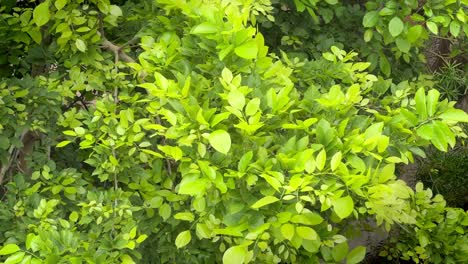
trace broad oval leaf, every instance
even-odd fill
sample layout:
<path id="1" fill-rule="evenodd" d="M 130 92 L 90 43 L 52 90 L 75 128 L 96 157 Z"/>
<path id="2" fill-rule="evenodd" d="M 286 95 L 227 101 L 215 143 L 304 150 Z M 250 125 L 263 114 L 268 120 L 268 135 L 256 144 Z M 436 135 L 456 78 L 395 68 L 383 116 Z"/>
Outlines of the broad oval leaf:
<path id="1" fill-rule="evenodd" d="M 374 27 L 377 23 L 379 19 L 379 15 L 378 11 L 371 11 L 367 13 L 366 14 L 363 19 L 363 23 L 362 21 L 363 26 L 368 28 L 369 27 Z"/>
<path id="2" fill-rule="evenodd" d="M 246 59 L 253 59 L 257 57 L 258 49 L 257 43 L 256 42 L 252 40 L 245 43 L 240 46 L 236 47 L 234 51 L 239 57 Z"/>
<path id="3" fill-rule="evenodd" d="M 175 244 L 177 248 L 181 248 L 187 245 L 191 240 L 191 234 L 189 230 L 187 230 L 178 234 L 177 238 L 176 236 Z"/>
<path id="4" fill-rule="evenodd" d="M 33 19 L 36 25 L 40 27 L 41 26 L 45 25 L 50 19 L 49 2 L 50 1 L 46 1 L 36 6 L 33 12 Z"/>
<path id="5" fill-rule="evenodd" d="M 317 169 L 321 171 L 322 170 L 324 169 L 326 161 L 326 153 L 325 149 L 322 149 L 319 153 L 316 158 L 316 165 Z"/>
<path id="6" fill-rule="evenodd" d="M 264 197 L 259 200 L 252 205 L 251 208 L 256 209 L 258 209 L 259 208 L 275 202 L 279 200 L 277 197 L 273 196 L 268 196 Z"/>
<path id="7" fill-rule="evenodd" d="M 333 208 L 338 217 L 342 219 L 346 218 L 347 217 L 353 212 L 354 208 L 354 203 L 353 199 L 349 196 L 345 196 L 347 197 L 342 197 L 338 199 L 333 202 Z"/>
<path id="8" fill-rule="evenodd" d="M 19 246 L 18 246 L 15 244 L 8 244 L 6 245 L 0 249 L 0 255 L 8 255 L 16 252 L 20 250 Z"/>
<path id="9" fill-rule="evenodd" d="M 283 224 L 280 229 L 282 236 L 288 240 L 292 240 L 292 239 L 294 236 L 294 229 L 295 231 L 294 225 L 287 223 L 288 224 Z"/>
<path id="10" fill-rule="evenodd" d="M 362 246 L 359 246 L 350 251 L 346 259 L 346 263 L 349 264 L 354 264 L 359 263 L 364 259 L 366 252 L 366 247 Z"/>
<path id="11" fill-rule="evenodd" d="M 247 255 L 247 251 L 246 247 L 240 246 L 233 246 L 226 250 L 223 255 L 223 264 L 243 264 L 246 256 Z"/>
<path id="12" fill-rule="evenodd" d="M 224 130 L 216 130 L 210 134 L 208 139 L 211 146 L 216 150 L 226 155 L 230 149 L 231 145 L 231 139 L 229 133 Z"/>
<path id="13" fill-rule="evenodd" d="M 389 31 L 392 36 L 395 37 L 401 34 L 404 28 L 404 24 L 400 18 L 399 17 L 395 17 L 391 19 L 389 23 Z"/>
<path id="14" fill-rule="evenodd" d="M 347 242 L 343 242 L 343 243 L 336 244 L 332 249 L 332 255 L 333 259 L 337 262 L 339 262 L 344 259 L 347 255 L 349 250 L 349 247 Z"/>
<path id="15" fill-rule="evenodd" d="M 206 22 L 204 22 L 192 28 L 191 33 L 192 34 L 209 34 L 216 33 L 218 30 L 216 26 L 216 25 Z"/>
<path id="16" fill-rule="evenodd" d="M 444 120 L 449 121 L 468 122 L 468 114 L 463 111 L 464 110 L 456 109 L 450 109 L 438 116 L 438 117 Z"/>
<path id="17" fill-rule="evenodd" d="M 297 234 L 301 237 L 308 240 L 315 240 L 319 237 L 318 236 L 315 230 L 309 227 L 304 226 L 300 226 L 296 228 L 296 230 Z"/>
<path id="18" fill-rule="evenodd" d="M 75 45 L 79 51 L 84 52 L 85 52 L 87 47 L 86 48 L 86 43 L 82 40 L 81 39 L 77 39 L 75 42 Z"/>
<path id="19" fill-rule="evenodd" d="M 426 103 L 427 105 L 427 113 L 429 117 L 431 117 L 435 114 L 438 101 L 439 100 L 440 92 L 434 89 L 432 89 L 428 92 L 427 97 Z"/>
<path id="20" fill-rule="evenodd" d="M 427 28 L 434 34 L 437 35 L 438 33 L 438 29 L 437 24 L 431 21 L 428 21 L 426 24 Z"/>
<path id="21" fill-rule="evenodd" d="M 58 11 L 59 10 L 60 10 L 67 4 L 68 0 L 56 0 L 54 4 Z"/>

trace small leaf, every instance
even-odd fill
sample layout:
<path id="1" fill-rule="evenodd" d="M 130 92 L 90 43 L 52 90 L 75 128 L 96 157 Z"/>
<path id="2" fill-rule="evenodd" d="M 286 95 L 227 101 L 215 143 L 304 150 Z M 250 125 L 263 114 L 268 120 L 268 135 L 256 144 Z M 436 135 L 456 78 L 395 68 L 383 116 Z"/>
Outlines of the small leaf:
<path id="1" fill-rule="evenodd" d="M 423 87 L 419 88 L 415 95 L 416 109 L 417 112 L 420 117 L 420 120 L 424 120 L 427 118 L 426 101 L 425 91 Z"/>
<path id="2" fill-rule="evenodd" d="M 46 1 L 36 6 L 33 12 L 33 19 L 37 26 L 39 27 L 44 25 L 50 20 L 49 1 Z"/>
<path id="3" fill-rule="evenodd" d="M 337 170 L 335 169 L 341 164 L 342 154 L 340 150 L 339 152 L 335 153 L 331 159 L 331 170 L 333 171 Z"/>
<path id="4" fill-rule="evenodd" d="M 273 196 L 268 196 L 264 197 L 259 200 L 252 205 L 251 208 L 256 209 L 278 201 L 279 199 L 277 197 Z"/>
<path id="5" fill-rule="evenodd" d="M 68 140 L 64 140 L 66 141 L 63 141 L 57 144 L 56 147 L 59 148 L 64 147 L 71 143 L 72 142 Z"/>
<path id="6" fill-rule="evenodd" d="M 363 19 L 363 23 L 362 23 L 364 27 L 368 28 L 369 27 L 374 27 L 377 23 L 379 19 L 379 15 L 378 11 L 371 11 L 367 13 L 366 14 Z"/>
<path id="7" fill-rule="evenodd" d="M 354 204 L 353 199 L 349 196 L 345 196 L 347 197 L 342 197 L 338 199 L 333 202 L 333 206 L 334 210 L 338 217 L 341 217 L 339 218 L 343 219 L 347 217 L 353 212 L 354 208 Z"/>
<path id="8" fill-rule="evenodd" d="M 390 64 L 388 60 L 384 54 L 381 54 L 379 58 L 379 66 L 381 71 L 388 77 L 391 73 L 391 68 Z"/>
<path id="9" fill-rule="evenodd" d="M 410 50 L 411 45 L 410 44 L 407 39 L 401 38 L 397 38 L 395 42 L 396 42 L 396 45 L 399 50 L 404 53 L 408 53 Z"/>
<path id="10" fill-rule="evenodd" d="M 243 93 L 236 89 L 234 89 L 229 92 L 227 99 L 230 105 L 235 108 L 239 110 L 242 110 L 245 105 L 245 97 Z"/>
<path id="11" fill-rule="evenodd" d="M 174 218 L 180 220 L 187 221 L 191 222 L 194 221 L 194 217 L 193 213 L 187 212 L 180 212 L 182 213 L 178 213 L 174 215 Z"/>
<path id="12" fill-rule="evenodd" d="M 460 28 L 461 28 L 459 23 L 457 21 L 453 20 L 450 24 L 450 32 L 454 37 L 458 37 L 458 36 L 460 32 Z"/>
<path id="13" fill-rule="evenodd" d="M 175 244 L 177 248 L 181 248 L 187 245 L 191 240 L 191 234 L 189 230 L 187 230 L 178 234 L 177 238 L 176 236 Z"/>
<path id="14" fill-rule="evenodd" d="M 67 4 L 68 0 L 56 0 L 55 3 L 55 7 L 58 9 L 56 10 L 60 10 Z"/>
<path id="15" fill-rule="evenodd" d="M 398 17 L 394 17 L 390 20 L 389 25 L 389 31 L 392 36 L 395 37 L 401 34 L 404 28 L 404 24 L 400 18 Z"/>
<path id="16" fill-rule="evenodd" d="M 440 115 L 438 117 L 444 120 L 449 121 L 468 122 L 468 114 L 463 111 L 464 110 L 456 109 L 449 109 Z"/>
<path id="17" fill-rule="evenodd" d="M 423 31 L 423 29 L 421 25 L 414 25 L 416 26 L 412 26 L 408 31 L 407 38 L 410 43 L 414 43 L 418 40 L 421 35 L 421 34 Z"/>
<path id="18" fill-rule="evenodd" d="M 15 244 L 8 244 L 1 248 L 0 250 L 0 255 L 8 255 L 16 252 L 20 250 L 20 248 Z"/>
<path id="19" fill-rule="evenodd" d="M 231 139 L 229 133 L 223 130 L 216 130 L 210 134 L 208 139 L 212 147 L 216 150 L 226 155 L 230 149 L 231 145 Z"/>
<path id="20" fill-rule="evenodd" d="M 431 22 L 433 21 L 428 21 L 426 24 L 427 28 L 434 34 L 437 35 L 438 33 L 438 28 L 436 24 L 437 23 Z"/>
<path id="21" fill-rule="evenodd" d="M 82 52 L 85 52 L 87 47 L 85 42 L 83 40 L 79 39 L 78 38 L 75 42 L 75 44 L 78 50 Z"/>
<path id="22" fill-rule="evenodd" d="M 223 264 L 241 264 L 245 263 L 244 261 L 247 254 L 247 250 L 246 247 L 240 246 L 233 246 L 226 250 L 223 255 Z"/>
<path id="23" fill-rule="evenodd" d="M 316 166 L 319 171 L 323 170 L 325 165 L 326 159 L 326 153 L 325 149 L 322 149 L 319 153 L 316 158 Z"/>
<path id="24" fill-rule="evenodd" d="M 429 117 L 432 117 L 436 111 L 436 109 L 440 94 L 440 92 L 434 89 L 432 89 L 428 92 L 427 97 L 427 113 Z"/>
<path id="25" fill-rule="evenodd" d="M 206 22 L 204 22 L 192 28 L 191 33 L 192 34 L 207 34 L 216 33 L 218 30 L 216 25 Z"/>
<path id="26" fill-rule="evenodd" d="M 122 16 L 122 11 L 120 7 L 116 5 L 111 5 L 110 8 L 110 14 L 117 17 Z"/>
<path id="27" fill-rule="evenodd" d="M 246 105 L 245 112 L 248 116 L 252 116 L 252 115 L 256 114 L 259 109 L 260 104 L 260 100 L 259 98 L 255 98 L 251 100 L 250 100 L 248 104 Z"/>
<path id="28" fill-rule="evenodd" d="M 315 240 L 319 237 L 318 236 L 315 230 L 309 227 L 304 226 L 300 226 L 296 228 L 296 230 L 297 234 L 301 237 L 308 240 Z"/>
<path id="29" fill-rule="evenodd" d="M 256 42 L 252 40 L 245 43 L 240 46 L 236 47 L 234 51 L 239 57 L 246 59 L 255 59 L 257 56 L 258 51 L 258 47 Z"/>
<path id="30" fill-rule="evenodd" d="M 336 245 L 332 248 L 332 255 L 333 259 L 337 262 L 339 262 L 345 258 L 348 253 L 349 249 L 348 243 L 346 242 L 342 243 L 340 243 Z"/>
<path id="31" fill-rule="evenodd" d="M 354 264 L 359 263 L 364 259 L 366 252 L 366 247 L 362 246 L 359 246 L 350 251 L 346 259 L 346 263 L 349 264 Z"/>
<path id="32" fill-rule="evenodd" d="M 290 224 L 286 223 L 288 224 L 283 224 L 280 229 L 282 235 L 288 240 L 292 240 L 292 239 L 294 236 L 294 229 L 295 231 L 294 225 Z"/>

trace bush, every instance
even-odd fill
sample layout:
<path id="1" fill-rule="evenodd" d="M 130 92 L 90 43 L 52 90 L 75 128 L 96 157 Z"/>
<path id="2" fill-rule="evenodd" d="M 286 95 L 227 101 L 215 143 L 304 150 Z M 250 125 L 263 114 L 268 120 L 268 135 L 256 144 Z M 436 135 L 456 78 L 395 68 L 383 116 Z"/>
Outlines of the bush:
<path id="1" fill-rule="evenodd" d="M 43 1 L 34 8 L 24 7 L 0 14 L 9 24 L 1 47 L 6 53 L 21 51 L 20 62 L 7 55 L 9 72 L 2 79 L 1 148 L 4 189 L 0 225 L 0 258 L 7 263 L 244 263 L 305 263 L 336 262 L 359 263 L 366 255 L 365 245 L 350 248 L 348 241 L 354 228 L 350 223 L 372 217 L 389 231 L 394 224 L 406 225 L 419 235 L 403 241 L 404 247 L 419 246 L 415 259 L 438 261 L 449 255 L 455 260 L 464 259 L 468 253 L 464 246 L 432 255 L 433 247 L 451 246 L 454 241 L 462 241 L 468 218 L 465 212 L 445 207 L 442 197 L 432 198 L 420 185 L 415 192 L 395 176 L 395 164 L 412 162 L 415 155 L 424 156 L 424 147 L 431 145 L 442 151 L 454 146 L 456 137 L 467 137 L 456 123 L 468 121 L 468 115 L 446 100 L 439 101 L 439 93 L 424 79 L 395 83 L 366 71 L 372 64 L 356 60 L 357 52 L 347 52 L 335 46 L 313 61 L 268 52 L 263 35 L 256 30 L 255 15 L 270 13 L 269 1 L 240 2 L 232 1 L 128 1 L 119 7 L 104 0 L 78 1 Z M 429 243 L 419 230 L 435 228 L 426 224 L 435 220 L 451 224 Z M 37 135 L 33 145 L 24 145 L 23 139 L 33 131 Z M 428 216 L 427 207 L 436 210 Z M 131 32 L 133 28 L 140 28 L 134 36 Z M 407 257 L 408 253 L 402 251 L 398 256 Z"/>

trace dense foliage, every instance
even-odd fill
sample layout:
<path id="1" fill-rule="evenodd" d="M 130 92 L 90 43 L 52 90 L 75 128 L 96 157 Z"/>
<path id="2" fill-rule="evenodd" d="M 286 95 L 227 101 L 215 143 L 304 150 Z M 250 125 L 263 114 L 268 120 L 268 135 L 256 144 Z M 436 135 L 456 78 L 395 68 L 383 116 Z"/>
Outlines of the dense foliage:
<path id="1" fill-rule="evenodd" d="M 336 1 L 294 1 L 297 11 L 290 18 L 310 20 L 311 30 L 321 30 L 320 17 L 328 26 L 333 19 L 342 20 L 341 12 L 354 15 L 353 25 L 363 29 L 364 38 L 354 47 L 336 44 L 313 49 L 302 39 L 306 56 L 286 48 L 284 53 L 275 38 L 296 45 L 293 34 L 270 33 L 266 25 L 278 27 L 278 19 L 286 19 L 270 1 L 228 0 L 150 0 L 136 1 L 80 0 L 6 2 L 0 9 L 0 120 L 0 176 L 2 199 L 0 206 L 0 259 L 6 263 L 305 263 L 359 263 L 365 258 L 366 246 L 349 243 L 360 232 L 358 223 L 374 219 L 389 232 L 396 225 L 401 227 L 399 239 L 380 254 L 391 259 L 411 259 L 416 262 L 461 263 L 468 261 L 467 213 L 461 209 L 447 207 L 444 198 L 419 184 L 414 191 L 395 175 L 395 165 L 413 162 L 416 156 L 425 157 L 425 147 L 432 146 L 443 152 L 455 146 L 457 137 L 467 137 L 458 123 L 468 121 L 468 115 L 446 99 L 442 100 L 429 77 L 412 75 L 412 80 L 386 79 L 392 72 L 386 53 L 411 63 L 413 57 L 424 56 L 418 51 L 430 33 L 463 38 L 467 29 L 464 10 L 457 1 L 429 1 L 422 7 L 415 1 L 368 1 L 365 7 Z M 371 62 L 362 61 L 356 51 L 362 52 Z M 375 57 L 369 52 L 372 45 L 378 46 Z M 270 40 L 276 52 L 269 52 Z M 384 45 L 390 45 L 391 51 L 383 51 Z M 427 24 L 411 25 L 413 20 Z M 418 38 L 408 31 L 419 31 Z M 293 8 L 290 2 L 283 9 Z"/>

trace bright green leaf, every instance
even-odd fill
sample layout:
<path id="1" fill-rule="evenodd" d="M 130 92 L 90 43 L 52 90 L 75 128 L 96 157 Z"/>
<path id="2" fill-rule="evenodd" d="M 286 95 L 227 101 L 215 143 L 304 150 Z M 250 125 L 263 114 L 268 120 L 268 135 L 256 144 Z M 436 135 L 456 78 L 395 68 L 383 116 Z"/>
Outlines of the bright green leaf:
<path id="1" fill-rule="evenodd" d="M 78 50 L 82 52 L 85 52 L 87 47 L 85 42 L 83 40 L 79 39 L 78 38 L 75 42 L 75 44 Z"/>
<path id="2" fill-rule="evenodd" d="M 178 234 L 175 241 L 175 244 L 177 248 L 181 248 L 187 245 L 191 240 L 191 234 L 189 230 L 187 230 Z"/>
<path id="3" fill-rule="evenodd" d="M 321 171 L 322 170 L 324 169 L 326 161 L 326 153 L 325 149 L 322 149 L 319 153 L 316 158 L 316 163 L 317 169 Z"/>
<path id="4" fill-rule="evenodd" d="M 354 208 L 354 203 L 353 199 L 349 196 L 345 196 L 338 199 L 333 202 L 333 206 L 334 210 L 338 217 L 342 218 L 343 219 L 347 217 L 353 212 Z"/>
<path id="5" fill-rule="evenodd" d="M 231 139 L 229 133 L 224 130 L 216 130 L 210 134 L 208 139 L 212 147 L 216 150 L 226 155 L 230 149 L 231 145 Z"/>
<path id="6" fill-rule="evenodd" d="M 284 224 L 283 224 L 280 229 L 282 236 L 288 240 L 292 240 L 292 239 L 294 236 L 294 229 L 295 231 L 294 225 L 288 223 Z"/>
<path id="7" fill-rule="evenodd" d="M 243 264 L 247 254 L 247 250 L 246 247 L 240 246 L 234 246 L 229 248 L 224 252 L 223 257 L 223 264 Z"/>
<path id="8" fill-rule="evenodd" d="M 310 240 L 315 240 L 319 237 L 318 236 L 315 230 L 309 227 L 304 226 L 300 226 L 296 228 L 297 235 L 305 239 Z"/>
<path id="9" fill-rule="evenodd" d="M 246 59 L 254 59 L 257 57 L 258 49 L 257 43 L 253 40 L 245 43 L 240 46 L 236 47 L 234 51 L 239 57 Z"/>
<path id="10" fill-rule="evenodd" d="M 46 1 L 36 6 L 33 12 L 33 19 L 36 25 L 40 27 L 41 26 L 45 25 L 50 19 L 49 2 L 50 1 Z"/>
<path id="11" fill-rule="evenodd" d="M 445 111 L 445 112 L 438 116 L 440 118 L 447 121 L 453 121 L 464 122 L 468 122 L 468 114 L 463 111 L 464 110 L 456 109 L 449 109 Z"/>
<path id="12" fill-rule="evenodd" d="M 389 30 L 390 34 L 394 37 L 396 37 L 401 34 L 404 28 L 404 24 L 402 20 L 398 17 L 396 16 L 392 18 L 389 23 Z"/>
<path id="13" fill-rule="evenodd" d="M 278 201 L 280 200 L 277 197 L 273 196 L 267 196 L 265 197 L 264 197 L 259 200 L 252 205 L 251 208 L 256 209 L 258 209 L 259 208 Z"/>
<path id="14" fill-rule="evenodd" d="M 20 250 L 20 248 L 15 244 L 8 244 L 4 246 L 0 249 L 0 255 L 8 255 L 16 252 Z"/>
<path id="15" fill-rule="evenodd" d="M 67 4 L 68 0 L 56 0 L 55 3 L 55 7 L 58 9 L 56 10 L 60 10 Z"/>
<path id="16" fill-rule="evenodd" d="M 374 27 L 377 23 L 379 20 L 379 15 L 378 11 L 371 11 L 367 13 L 366 14 L 363 18 L 363 23 L 362 23 L 364 27 L 368 28 L 369 27 Z"/>
<path id="17" fill-rule="evenodd" d="M 435 114 L 438 101 L 439 100 L 440 92 L 434 89 L 432 89 L 428 92 L 427 97 L 427 102 L 426 100 L 427 106 L 427 113 L 429 117 L 431 117 Z"/>
<path id="18" fill-rule="evenodd" d="M 359 246 L 350 251 L 346 259 L 346 264 L 355 264 L 359 263 L 364 259 L 366 252 L 366 247 L 362 246 Z"/>
<path id="19" fill-rule="evenodd" d="M 436 24 L 437 23 L 431 22 L 433 21 L 428 21 L 426 24 L 427 27 L 433 34 L 438 35 L 438 28 Z"/>

